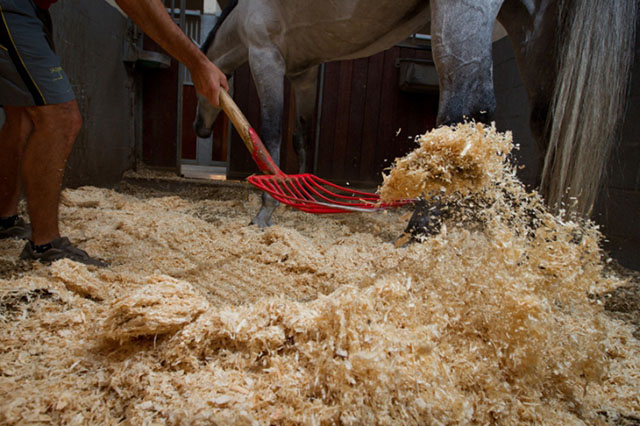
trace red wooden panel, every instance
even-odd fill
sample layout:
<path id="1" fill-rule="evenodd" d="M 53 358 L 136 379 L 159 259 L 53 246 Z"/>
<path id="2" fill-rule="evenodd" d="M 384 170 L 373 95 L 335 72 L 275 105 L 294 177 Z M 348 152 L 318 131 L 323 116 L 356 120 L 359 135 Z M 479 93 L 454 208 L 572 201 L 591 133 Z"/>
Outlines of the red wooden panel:
<path id="1" fill-rule="evenodd" d="M 382 170 L 390 166 L 393 158 L 390 154 L 390 150 L 395 142 L 396 138 L 396 119 L 395 115 L 398 91 L 397 78 L 397 69 L 394 64 L 399 55 L 399 48 L 392 48 L 384 53 L 383 67 L 381 71 L 382 77 L 380 118 L 378 128 L 378 138 L 372 142 L 375 155 L 374 170 Z"/>
<path id="2" fill-rule="evenodd" d="M 182 154 L 181 158 L 194 160 L 196 159 L 197 137 L 193 128 L 193 123 L 196 117 L 197 103 L 197 98 L 194 86 L 186 85 L 183 90 L 182 139 Z"/>
<path id="3" fill-rule="evenodd" d="M 220 113 L 213 125 L 213 132 L 212 161 L 227 162 L 228 138 L 228 127 L 229 121 L 225 114 Z"/>
<path id="4" fill-rule="evenodd" d="M 416 147 L 414 140 L 416 136 L 423 134 L 434 127 L 437 114 L 438 96 L 433 94 L 417 93 L 399 91 L 398 116 L 398 124 L 402 129 L 397 141 L 391 154 L 395 157 L 402 156 Z M 430 59 L 431 55 L 430 51 L 421 49 L 404 48 L 399 51 L 402 58 Z"/>
<path id="5" fill-rule="evenodd" d="M 154 166 L 167 167 L 176 167 L 177 141 L 177 121 L 176 116 L 177 108 L 178 67 L 176 61 L 172 60 L 170 69 L 143 69 L 142 85 L 143 109 L 143 142 L 142 153 L 144 163 Z M 151 39 L 145 36 L 144 49 L 162 51 Z"/>
<path id="6" fill-rule="evenodd" d="M 416 133 L 415 129 L 416 127 L 415 123 L 416 119 L 415 110 L 421 107 L 414 102 L 416 95 L 398 90 L 398 68 L 394 66 L 394 82 L 396 82 L 396 106 L 395 111 L 393 143 L 387 153 L 387 156 L 392 159 L 402 156 L 416 147 L 414 140 Z M 410 48 L 399 48 L 398 51 L 399 58 L 415 58 L 416 49 Z M 421 94 L 416 97 L 422 98 Z"/>
<path id="7" fill-rule="evenodd" d="M 428 129 L 435 120 L 437 105 L 437 96 L 427 97 L 423 94 L 403 93 L 398 88 L 398 70 L 395 66 L 396 59 L 401 56 L 410 58 L 417 57 L 422 50 L 394 48 L 367 59 L 326 64 L 319 147 L 318 175 L 339 182 L 349 181 L 354 184 L 376 184 L 380 182 L 382 170 L 390 165 L 394 158 L 414 149 L 413 136 Z"/>
<path id="8" fill-rule="evenodd" d="M 334 118 L 335 122 L 334 147 L 331 160 L 331 177 L 342 178 L 344 173 L 344 159 L 346 151 L 346 143 L 348 136 L 349 112 L 349 104 L 351 97 L 353 61 L 344 61 L 340 63 L 340 72 L 338 82 L 338 100 L 336 115 Z"/>
<path id="9" fill-rule="evenodd" d="M 381 107 L 380 103 L 382 82 L 382 68 L 384 61 L 384 52 L 373 56 L 369 60 L 369 65 L 367 77 L 367 88 L 364 107 L 364 118 L 362 134 L 361 155 L 361 159 L 359 174 L 359 181 L 375 170 L 374 166 L 375 156 L 375 143 L 378 133 L 378 126 Z M 369 176 L 373 179 L 376 176 Z"/>
<path id="10" fill-rule="evenodd" d="M 337 110 L 339 101 L 339 87 L 337 83 L 341 68 L 339 62 L 333 62 L 325 64 L 325 70 L 323 96 L 322 113 L 320 127 L 320 132 L 317 163 L 317 175 L 329 177 L 331 174 L 331 161 L 335 139 L 335 131 Z"/>
<path id="11" fill-rule="evenodd" d="M 345 144 L 344 172 L 341 177 L 346 180 L 360 179 L 361 149 L 363 142 L 362 136 L 363 132 L 364 115 L 367 87 L 367 81 L 369 62 L 368 58 L 353 60 L 353 68 L 351 86 L 351 96 L 349 104 L 349 125 L 347 137 Z"/>

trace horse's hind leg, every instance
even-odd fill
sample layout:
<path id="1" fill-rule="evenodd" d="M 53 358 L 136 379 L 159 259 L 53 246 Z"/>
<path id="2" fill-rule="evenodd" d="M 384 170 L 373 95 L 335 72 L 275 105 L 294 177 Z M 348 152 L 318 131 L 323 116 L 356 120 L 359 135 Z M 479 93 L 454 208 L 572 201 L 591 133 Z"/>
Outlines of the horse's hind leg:
<path id="1" fill-rule="evenodd" d="M 249 52 L 249 62 L 260 100 L 262 124 L 262 139 L 266 147 L 276 164 L 280 166 L 281 126 L 282 120 L 285 62 L 279 51 L 274 47 L 250 47 Z M 272 225 L 271 217 L 279 202 L 266 193 L 262 193 L 262 205 L 260 210 L 251 222 L 262 228 Z"/>
<path id="2" fill-rule="evenodd" d="M 307 150 L 311 137 L 313 116 L 316 102 L 318 67 L 314 66 L 299 74 L 290 78 L 295 92 L 296 114 L 296 125 L 293 137 L 293 144 L 297 156 L 299 173 L 306 173 L 307 165 Z"/>
<path id="3" fill-rule="evenodd" d="M 495 110 L 495 98 L 493 86 L 492 35 L 495 20 L 504 0 L 486 0 L 478 1 L 456 0 L 431 0 L 432 17 L 431 22 L 433 55 L 440 81 L 440 97 L 437 124 L 450 124 L 459 122 L 466 118 L 486 122 L 490 121 Z"/>
<path id="4" fill-rule="evenodd" d="M 486 122 L 490 121 L 495 111 L 495 97 L 493 88 L 492 33 L 495 20 L 504 0 L 486 0 L 478 1 L 456 0 L 431 0 L 432 18 L 431 22 L 433 55 L 440 81 L 440 96 L 437 125 L 453 124 L 469 119 Z M 424 203 L 418 204 L 404 232 L 413 236 L 434 234 L 439 231 L 442 222 L 454 206 L 436 202 L 429 206 Z"/>

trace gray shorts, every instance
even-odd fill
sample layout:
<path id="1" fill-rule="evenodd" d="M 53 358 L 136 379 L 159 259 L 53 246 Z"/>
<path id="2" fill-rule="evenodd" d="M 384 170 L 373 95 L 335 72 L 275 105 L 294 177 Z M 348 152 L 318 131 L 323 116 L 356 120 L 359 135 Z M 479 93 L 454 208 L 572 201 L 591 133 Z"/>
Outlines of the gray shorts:
<path id="1" fill-rule="evenodd" d="M 27 106 L 57 104 L 68 102 L 75 98 L 71 85 L 61 65 L 60 58 L 54 53 L 50 17 L 47 11 L 37 8 L 32 0 L 0 0 L 0 105 L 13 106 Z"/>

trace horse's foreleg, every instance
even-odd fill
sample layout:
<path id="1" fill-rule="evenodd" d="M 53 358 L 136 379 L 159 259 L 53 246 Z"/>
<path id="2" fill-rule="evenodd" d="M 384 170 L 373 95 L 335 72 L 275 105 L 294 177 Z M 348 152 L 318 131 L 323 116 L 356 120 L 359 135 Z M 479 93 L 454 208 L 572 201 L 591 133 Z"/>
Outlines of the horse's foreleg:
<path id="1" fill-rule="evenodd" d="M 294 148 L 297 156 L 299 173 L 306 173 L 307 163 L 307 150 L 309 142 L 311 138 L 313 115 L 316 102 L 318 67 L 315 66 L 302 73 L 291 78 L 295 93 L 296 113 L 296 125 L 293 137 Z"/>
<path id="2" fill-rule="evenodd" d="M 279 51 L 274 47 L 250 47 L 249 52 L 249 62 L 260 100 L 262 124 L 262 139 L 266 147 L 276 164 L 280 166 L 281 126 L 282 120 L 285 62 Z M 272 225 L 271 217 L 279 202 L 266 193 L 262 193 L 262 207 L 251 223 L 263 228 Z"/>
<path id="3" fill-rule="evenodd" d="M 503 0 L 485 0 L 479 1 L 457 0 L 432 0 L 431 5 L 432 15 L 431 24 L 433 56 L 440 82 L 440 97 L 437 121 L 438 125 L 455 123 L 468 119 L 474 119 L 478 121 L 489 122 L 494 114 L 496 104 L 493 85 L 492 48 L 492 34 L 495 21 Z"/>

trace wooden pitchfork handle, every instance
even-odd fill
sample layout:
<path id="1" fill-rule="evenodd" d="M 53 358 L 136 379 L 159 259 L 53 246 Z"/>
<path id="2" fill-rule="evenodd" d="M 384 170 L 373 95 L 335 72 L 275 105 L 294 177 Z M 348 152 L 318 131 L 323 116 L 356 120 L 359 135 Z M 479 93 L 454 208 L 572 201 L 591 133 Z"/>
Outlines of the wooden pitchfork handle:
<path id="1" fill-rule="evenodd" d="M 250 152 L 254 161 L 263 173 L 280 176 L 284 176 L 284 174 L 275 163 L 257 133 L 252 127 L 232 98 L 223 88 L 220 89 L 219 102 L 221 107 L 229 118 L 240 135 L 244 143 Z"/>

